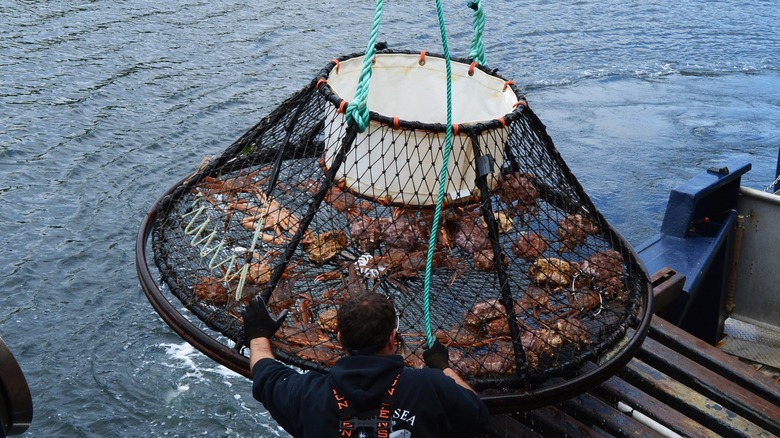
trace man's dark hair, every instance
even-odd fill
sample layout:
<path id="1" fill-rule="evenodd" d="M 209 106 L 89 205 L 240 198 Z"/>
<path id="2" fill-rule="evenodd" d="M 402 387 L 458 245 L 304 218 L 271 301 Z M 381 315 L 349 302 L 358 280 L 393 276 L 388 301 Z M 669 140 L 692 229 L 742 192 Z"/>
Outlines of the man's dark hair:
<path id="1" fill-rule="evenodd" d="M 351 354 L 373 354 L 380 350 L 388 341 L 392 332 L 396 327 L 396 313 L 392 302 L 386 297 L 377 293 L 363 293 L 349 298 L 339 307 L 337 314 L 337 321 L 343 347 Z"/>

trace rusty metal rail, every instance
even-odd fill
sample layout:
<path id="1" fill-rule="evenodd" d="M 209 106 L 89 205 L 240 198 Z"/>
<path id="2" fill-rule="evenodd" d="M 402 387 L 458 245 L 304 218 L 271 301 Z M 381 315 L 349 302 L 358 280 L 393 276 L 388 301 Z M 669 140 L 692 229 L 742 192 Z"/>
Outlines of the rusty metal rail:
<path id="1" fill-rule="evenodd" d="M 614 376 L 589 392 L 545 408 L 492 417 L 489 436 L 547 436 L 551 437 L 566 436 L 588 437 L 719 436 L 765 437 L 780 436 L 780 384 L 748 365 L 687 333 L 661 318 L 654 317 L 649 334 L 636 356 Z"/>

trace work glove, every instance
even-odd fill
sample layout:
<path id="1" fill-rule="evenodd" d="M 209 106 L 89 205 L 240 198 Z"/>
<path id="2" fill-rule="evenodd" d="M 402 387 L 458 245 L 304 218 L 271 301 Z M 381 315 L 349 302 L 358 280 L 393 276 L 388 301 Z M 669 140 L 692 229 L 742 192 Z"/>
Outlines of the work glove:
<path id="1" fill-rule="evenodd" d="M 245 342 L 248 346 L 252 339 L 261 337 L 270 338 L 279 328 L 283 323 L 287 315 L 287 310 L 283 310 L 276 319 L 270 313 L 263 299 L 258 294 L 250 302 L 242 312 L 244 324 Z"/>
<path id="2" fill-rule="evenodd" d="M 449 367 L 449 357 L 447 348 L 436 339 L 430 348 L 424 350 L 423 354 L 424 362 L 428 367 L 443 370 Z"/>

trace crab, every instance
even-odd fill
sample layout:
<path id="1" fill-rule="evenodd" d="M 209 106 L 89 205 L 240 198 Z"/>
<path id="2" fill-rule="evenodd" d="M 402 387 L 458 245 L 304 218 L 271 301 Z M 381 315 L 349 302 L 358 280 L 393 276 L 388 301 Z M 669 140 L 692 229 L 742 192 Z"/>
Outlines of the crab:
<path id="1" fill-rule="evenodd" d="M 525 311 L 531 311 L 535 319 L 539 319 L 542 313 L 549 313 L 554 310 L 550 302 L 550 290 L 534 285 L 530 285 L 517 303 L 520 308 Z"/>
<path id="2" fill-rule="evenodd" d="M 543 255 L 547 248 L 547 241 L 539 234 L 532 232 L 522 232 L 512 246 L 513 253 L 519 258 L 531 261 Z"/>
<path id="3" fill-rule="evenodd" d="M 470 254 L 480 251 L 486 248 L 489 242 L 487 233 L 483 227 L 471 221 L 461 222 L 454 236 L 454 245 L 464 252 Z"/>
<path id="4" fill-rule="evenodd" d="M 526 173 L 514 172 L 500 176 L 499 195 L 501 199 L 508 207 L 516 212 L 518 216 L 522 216 L 526 213 L 533 212 L 537 204 L 537 199 L 539 194 L 535 184 L 535 176 Z"/>
<path id="5" fill-rule="evenodd" d="M 389 221 L 390 219 L 361 216 L 350 224 L 349 233 L 353 242 L 361 252 L 369 252 L 379 248 L 383 240 L 383 228 Z"/>
<path id="6" fill-rule="evenodd" d="M 222 280 L 214 277 L 198 277 L 198 281 L 193 288 L 193 293 L 198 300 L 203 301 L 217 305 L 222 305 L 227 304 L 229 297 L 229 290 L 224 284 Z"/>
<path id="7" fill-rule="evenodd" d="M 318 264 L 324 263 L 332 259 L 348 246 L 349 242 L 345 232 L 341 230 L 332 230 L 318 235 L 309 232 L 301 241 L 301 245 L 308 255 L 311 262 Z"/>
<path id="8" fill-rule="evenodd" d="M 361 199 L 357 197 L 345 188 L 345 185 L 341 184 L 330 187 L 323 200 L 337 211 L 344 213 L 352 217 L 360 217 L 363 213 L 373 210 L 373 205 L 369 202 Z"/>
<path id="9" fill-rule="evenodd" d="M 303 324 L 295 327 L 283 324 L 271 340 L 272 346 L 279 350 L 288 351 L 307 361 L 324 363 L 328 365 L 333 365 L 342 355 L 340 347 L 331 341 L 331 339 L 323 332 L 319 328 L 316 324 Z"/>
<path id="10" fill-rule="evenodd" d="M 196 184 L 195 189 L 205 196 L 210 197 L 217 195 L 225 195 L 231 198 L 240 193 L 251 193 L 264 181 L 255 181 L 254 179 L 261 170 L 257 170 L 252 172 L 240 174 L 232 178 L 220 179 L 209 176 L 205 176 Z"/>
<path id="11" fill-rule="evenodd" d="M 482 335 L 488 331 L 487 326 L 492 321 L 498 319 L 506 319 L 506 311 L 504 306 L 499 299 L 492 299 L 476 303 L 464 316 L 463 326 L 475 335 Z"/>
<path id="12" fill-rule="evenodd" d="M 319 313 L 317 317 L 317 323 L 322 330 L 328 333 L 334 334 L 338 332 L 337 315 L 337 310 L 333 308 L 327 309 Z"/>
<path id="13" fill-rule="evenodd" d="M 345 181 L 341 180 L 336 184 L 331 186 L 325 194 L 323 201 L 337 211 L 346 214 L 351 217 L 360 217 L 363 213 L 373 210 L 373 203 L 361 199 L 356 196 L 348 189 Z M 297 184 L 299 188 L 305 190 L 313 196 L 321 190 L 319 181 L 311 179 L 306 179 Z"/>
<path id="14" fill-rule="evenodd" d="M 579 319 L 574 317 L 568 318 L 560 318 L 554 321 L 551 328 L 560 334 L 568 342 L 575 344 L 578 349 L 581 345 L 590 344 L 587 330 L 583 322 Z"/>
<path id="15" fill-rule="evenodd" d="M 506 374 L 515 371 L 516 367 L 514 360 L 514 354 L 511 342 L 504 340 L 494 340 L 493 342 L 479 349 L 475 349 L 460 353 L 456 352 L 450 355 L 450 360 L 453 365 L 453 368 L 464 374 L 473 375 L 487 375 Z"/>
<path id="16" fill-rule="evenodd" d="M 473 258 L 474 264 L 476 269 L 480 271 L 492 271 L 494 268 L 494 253 L 492 248 L 489 248 L 478 251 L 474 253 Z M 499 256 L 503 263 L 504 268 L 508 268 L 508 260 L 501 253 Z"/>
<path id="17" fill-rule="evenodd" d="M 573 265 L 565 260 L 554 258 L 540 258 L 529 267 L 529 273 L 532 280 L 539 285 L 543 285 L 547 284 L 555 286 L 562 286 L 571 284 L 573 271 Z"/>
<path id="18" fill-rule="evenodd" d="M 498 211 L 500 212 L 494 212 L 493 214 L 499 233 L 506 233 L 514 229 L 514 224 L 511 218 L 504 212 Z M 480 217 L 480 223 L 482 227 L 486 230 L 489 228 L 483 217 Z"/>
<path id="19" fill-rule="evenodd" d="M 282 279 L 274 289 L 268 300 L 268 306 L 274 313 L 278 314 L 283 310 L 292 308 L 298 298 L 297 294 L 293 293 L 295 281 L 296 280 L 291 278 L 289 279 Z"/>
<path id="20" fill-rule="evenodd" d="M 388 246 L 395 248 L 403 249 L 407 251 L 411 251 L 423 246 L 427 240 L 425 231 L 420 225 L 413 212 L 400 208 L 396 208 L 393 213 L 391 220 L 382 227 L 382 240 Z"/>
<path id="21" fill-rule="evenodd" d="M 588 235 L 596 234 L 600 231 L 599 227 L 581 214 L 572 214 L 558 221 L 558 226 L 557 235 L 560 241 L 562 251 L 568 251 L 572 250 L 585 241 Z"/>
<path id="22" fill-rule="evenodd" d="M 273 234 L 264 232 L 260 233 L 260 239 L 267 243 L 278 245 L 283 245 L 288 241 L 284 236 L 284 232 L 292 236 L 297 232 L 300 225 L 300 219 L 274 199 L 260 190 L 254 190 L 255 198 L 259 201 L 260 206 L 251 205 L 247 201 L 241 200 L 231 203 L 230 208 L 234 210 L 242 212 L 249 215 L 241 220 L 241 224 L 246 230 L 254 231 L 259 226 L 261 231 L 273 231 Z"/>
<path id="23" fill-rule="evenodd" d="M 603 299 L 600 293 L 588 288 L 581 288 L 577 289 L 567 289 L 567 300 L 572 309 L 578 309 L 580 312 L 593 310 L 602 307 Z"/>
<path id="24" fill-rule="evenodd" d="M 622 258 L 619 252 L 611 249 L 605 251 L 593 254 L 586 260 L 576 265 L 580 274 L 575 279 L 575 286 L 580 287 L 590 287 L 602 291 L 605 297 L 609 298 L 624 299 L 627 297 L 627 289 L 623 279 L 625 273 L 625 269 Z"/>

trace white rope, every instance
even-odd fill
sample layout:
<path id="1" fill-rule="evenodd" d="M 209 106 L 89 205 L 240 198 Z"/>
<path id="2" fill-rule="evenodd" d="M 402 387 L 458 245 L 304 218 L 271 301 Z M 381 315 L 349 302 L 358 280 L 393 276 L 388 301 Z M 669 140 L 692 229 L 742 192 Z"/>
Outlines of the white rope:
<path id="1" fill-rule="evenodd" d="M 773 188 L 773 187 L 777 187 L 777 186 L 780 181 L 780 175 L 778 175 L 774 182 L 769 185 L 764 191 L 766 192 L 770 192 Z"/>

